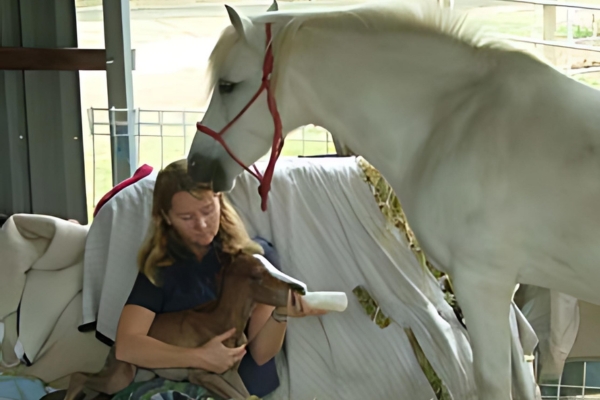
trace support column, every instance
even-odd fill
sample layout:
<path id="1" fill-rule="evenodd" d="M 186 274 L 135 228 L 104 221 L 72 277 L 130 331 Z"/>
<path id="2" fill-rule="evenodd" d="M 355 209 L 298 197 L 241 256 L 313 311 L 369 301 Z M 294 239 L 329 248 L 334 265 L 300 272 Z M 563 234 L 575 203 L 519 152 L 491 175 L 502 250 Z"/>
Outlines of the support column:
<path id="1" fill-rule="evenodd" d="M 62 218 L 72 218 L 87 224 L 86 194 L 85 183 L 79 76 L 79 71 L 24 71 L 26 118 L 28 137 L 29 164 L 31 183 L 32 213 L 47 214 Z M 20 14 L 22 46 L 34 48 L 54 48 L 77 47 L 77 34 L 75 4 L 73 0 L 20 0 Z"/>
<path id="2" fill-rule="evenodd" d="M 438 4 L 441 8 L 445 8 L 454 9 L 454 0 L 438 0 Z"/>
<path id="3" fill-rule="evenodd" d="M 30 184 L 28 152 L 28 143 L 24 90 L 24 75 L 22 71 L 0 71 L 0 213 L 10 214 L 17 213 L 27 213 L 32 211 Z M 19 0 L 3 0 L 0 4 L 0 47 L 21 47 L 21 29 L 19 7 Z"/>
<path id="4" fill-rule="evenodd" d="M 557 7 L 555 6 L 543 5 L 543 39 L 551 41 L 555 40 L 557 13 L 556 14 Z M 544 46 L 544 55 L 552 64 L 556 65 L 556 48 L 553 46 Z"/>
<path id="5" fill-rule="evenodd" d="M 107 73 L 108 105 L 109 109 L 124 110 L 110 112 L 111 129 L 112 171 L 113 186 L 133 175 L 137 167 L 137 144 L 135 138 L 135 117 L 133 95 L 132 71 L 133 65 L 130 34 L 130 12 L 128 0 L 103 0 L 105 44 L 107 61 L 106 69 Z"/>

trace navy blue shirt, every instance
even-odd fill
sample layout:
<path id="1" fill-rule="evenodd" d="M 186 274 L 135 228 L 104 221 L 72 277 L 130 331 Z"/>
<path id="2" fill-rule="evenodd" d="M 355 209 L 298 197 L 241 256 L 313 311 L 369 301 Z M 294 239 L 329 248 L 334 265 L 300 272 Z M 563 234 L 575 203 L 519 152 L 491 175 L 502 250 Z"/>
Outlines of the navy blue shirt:
<path id="1" fill-rule="evenodd" d="M 216 276 L 221 269 L 221 265 L 217 257 L 217 248 L 218 244 L 213 242 L 208 251 L 201 261 L 191 257 L 177 259 L 172 265 L 160 269 L 159 286 L 154 286 L 144 274 L 139 273 L 132 290 L 126 303 L 140 306 L 148 309 L 156 313 L 175 312 L 190 309 L 216 299 L 217 295 Z M 238 372 L 249 392 L 253 395 L 263 397 L 274 391 L 280 385 L 274 358 L 261 366 L 256 363 L 248 351 L 240 363 Z M 280 269 L 278 254 L 271 244 L 262 238 L 253 239 L 263 247 L 265 258 L 278 269 Z"/>

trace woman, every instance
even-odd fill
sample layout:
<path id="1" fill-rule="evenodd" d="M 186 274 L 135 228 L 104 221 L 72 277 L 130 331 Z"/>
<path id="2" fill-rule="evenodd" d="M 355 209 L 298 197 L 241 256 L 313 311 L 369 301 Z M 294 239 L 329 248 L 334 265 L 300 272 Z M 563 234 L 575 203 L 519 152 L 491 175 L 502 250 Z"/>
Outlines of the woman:
<path id="1" fill-rule="evenodd" d="M 169 165 L 157 175 L 153 196 L 152 223 L 150 233 L 139 254 L 138 260 L 139 274 L 121 315 L 115 340 L 116 358 L 143 368 L 199 368 L 219 373 L 224 372 L 241 359 L 239 373 L 251 394 L 261 397 L 273 392 L 279 386 L 274 357 L 280 351 L 285 335 L 288 317 L 303 317 L 307 315 L 324 315 L 324 311 L 311 309 L 299 295 L 290 293 L 288 306 L 280 308 L 259 304 L 253 312 L 246 329 L 247 345 L 231 349 L 221 343 L 235 331 L 224 332 L 200 348 L 181 348 L 161 342 L 147 335 L 156 314 L 190 309 L 216 298 L 215 275 L 221 268 L 215 250 L 231 253 L 241 251 L 262 254 L 274 265 L 278 267 L 277 253 L 269 243 L 259 238 L 254 241 L 250 239 L 240 218 L 224 196 L 193 182 L 188 175 L 186 160 L 180 160 Z"/>

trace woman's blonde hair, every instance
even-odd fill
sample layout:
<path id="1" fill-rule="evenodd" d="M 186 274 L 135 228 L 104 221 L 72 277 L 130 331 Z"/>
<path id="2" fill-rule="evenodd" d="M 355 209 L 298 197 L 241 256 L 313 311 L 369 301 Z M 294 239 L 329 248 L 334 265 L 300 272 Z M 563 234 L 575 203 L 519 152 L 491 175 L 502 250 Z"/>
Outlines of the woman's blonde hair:
<path id="1" fill-rule="evenodd" d="M 138 268 L 153 284 L 157 285 L 157 271 L 159 267 L 169 266 L 174 262 L 173 251 L 169 251 L 169 246 L 177 248 L 184 246 L 179 236 L 172 226 L 167 223 L 165 216 L 171 208 L 171 202 L 174 195 L 183 190 L 198 198 L 204 191 L 211 190 L 207 185 L 195 183 L 187 173 L 187 160 L 183 159 L 171 163 L 158 173 L 153 195 L 152 218 L 147 237 L 138 254 Z M 220 226 L 217 235 L 220 239 L 222 252 L 233 254 L 240 252 L 251 254 L 264 254 L 261 246 L 250 238 L 241 219 L 231 204 L 221 192 L 219 196 L 220 206 Z"/>

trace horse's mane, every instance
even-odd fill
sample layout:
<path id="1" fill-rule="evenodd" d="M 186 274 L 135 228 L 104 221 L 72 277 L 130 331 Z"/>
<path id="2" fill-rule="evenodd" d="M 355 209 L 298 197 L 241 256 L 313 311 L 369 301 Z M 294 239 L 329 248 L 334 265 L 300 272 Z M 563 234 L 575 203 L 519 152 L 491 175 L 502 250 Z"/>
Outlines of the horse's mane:
<path id="1" fill-rule="evenodd" d="M 341 32 L 348 31 L 370 33 L 378 33 L 418 31 L 425 32 L 447 34 L 474 45 L 478 44 L 476 38 L 464 32 L 464 15 L 440 8 L 434 0 L 397 0 L 393 1 L 377 1 L 364 3 L 357 6 L 345 7 L 335 11 L 307 12 L 298 15 L 281 34 L 282 40 L 290 39 L 296 34 L 300 27 L 309 27 Z M 260 20 L 270 17 L 266 15 L 256 19 Z"/>
<path id="2" fill-rule="evenodd" d="M 278 22 L 285 22 L 285 26 L 277 35 L 273 43 L 275 57 L 272 84 L 276 85 L 279 74 L 293 47 L 292 42 L 301 40 L 300 29 L 313 28 L 329 32 L 360 32 L 365 34 L 380 33 L 418 33 L 440 35 L 451 39 L 456 43 L 482 51 L 489 50 L 501 50 L 511 52 L 523 52 L 534 58 L 539 60 L 536 55 L 515 47 L 507 41 L 498 38 L 481 28 L 472 28 L 465 23 L 466 15 L 446 9 L 440 8 L 435 0 L 394 0 L 369 2 L 332 11 L 308 11 L 289 13 L 268 13 L 252 18 L 255 23 Z M 219 72 L 232 48 L 239 39 L 233 27 L 229 25 L 223 32 L 209 59 L 209 75 L 206 82 L 210 91 L 217 82 Z"/>

